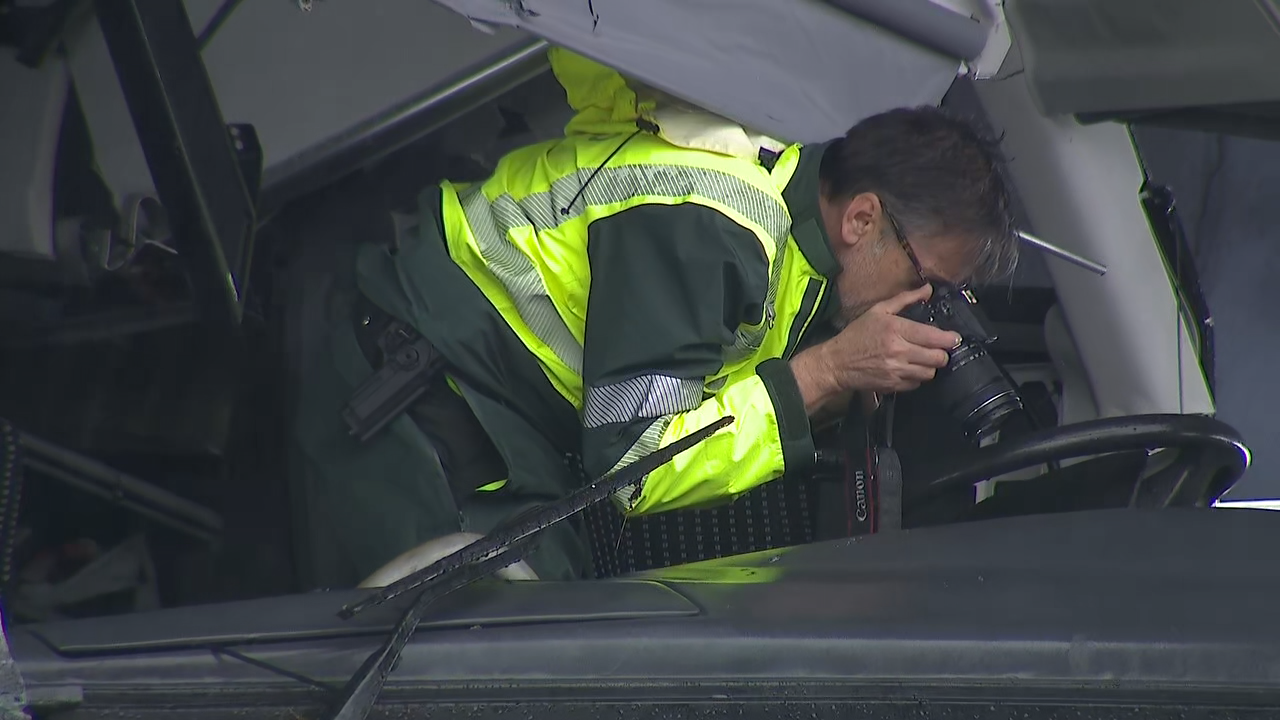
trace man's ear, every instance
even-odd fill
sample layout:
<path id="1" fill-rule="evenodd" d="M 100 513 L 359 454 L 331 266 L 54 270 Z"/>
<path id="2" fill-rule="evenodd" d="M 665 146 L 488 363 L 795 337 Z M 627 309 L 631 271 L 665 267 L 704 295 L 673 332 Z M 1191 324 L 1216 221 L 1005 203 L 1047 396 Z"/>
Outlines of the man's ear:
<path id="1" fill-rule="evenodd" d="M 879 239 L 882 214 L 882 206 L 879 198 L 875 193 L 865 192 L 853 197 L 845 206 L 841 221 L 841 242 L 850 247 Z"/>

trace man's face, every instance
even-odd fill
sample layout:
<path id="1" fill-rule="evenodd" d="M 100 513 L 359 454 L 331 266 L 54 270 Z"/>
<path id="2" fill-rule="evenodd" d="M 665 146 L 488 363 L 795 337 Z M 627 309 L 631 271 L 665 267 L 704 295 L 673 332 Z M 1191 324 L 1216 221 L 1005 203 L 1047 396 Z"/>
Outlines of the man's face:
<path id="1" fill-rule="evenodd" d="M 970 249 L 962 238 L 945 236 L 907 238 L 890 210 L 874 193 L 864 193 L 842 203 L 823 201 L 823 219 L 842 271 L 837 280 L 837 289 L 841 303 L 841 322 L 847 324 L 878 302 L 920 287 L 927 281 L 946 281 L 960 285 L 970 273 Z"/>

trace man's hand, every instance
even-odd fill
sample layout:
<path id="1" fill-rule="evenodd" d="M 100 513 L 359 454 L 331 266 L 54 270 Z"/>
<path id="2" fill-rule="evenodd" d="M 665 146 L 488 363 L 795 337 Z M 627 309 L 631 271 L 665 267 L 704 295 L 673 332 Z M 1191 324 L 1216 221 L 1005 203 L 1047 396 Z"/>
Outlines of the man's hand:
<path id="1" fill-rule="evenodd" d="M 874 305 L 830 340 L 798 354 L 790 363 L 808 411 L 812 412 L 837 395 L 850 390 L 890 393 L 911 390 L 932 379 L 937 370 L 948 363 L 948 351 L 958 345 L 961 339 L 958 334 L 906 319 L 898 315 L 906 306 L 929 299 L 933 288 L 927 286 L 904 293 Z"/>

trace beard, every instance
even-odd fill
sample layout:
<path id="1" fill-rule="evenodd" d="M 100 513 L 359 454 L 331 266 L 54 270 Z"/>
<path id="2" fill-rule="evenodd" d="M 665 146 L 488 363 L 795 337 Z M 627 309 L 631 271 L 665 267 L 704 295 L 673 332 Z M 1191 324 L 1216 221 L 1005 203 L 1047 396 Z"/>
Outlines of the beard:
<path id="1" fill-rule="evenodd" d="M 836 286 L 840 307 L 834 321 L 838 329 L 843 329 L 869 310 L 877 301 L 867 297 L 859 291 L 858 283 L 853 281 L 856 274 L 845 271 L 837 277 Z"/>
<path id="2" fill-rule="evenodd" d="M 864 244 L 856 248 L 848 248 L 841 254 L 837 256 L 841 270 L 834 283 L 840 305 L 833 322 L 839 329 L 843 329 L 865 313 L 873 306 L 884 298 L 877 298 L 875 288 L 877 276 L 886 247 L 886 242 L 883 237 L 868 246 Z"/>
<path id="3" fill-rule="evenodd" d="M 876 303 L 872 302 L 859 302 L 845 303 L 842 301 L 841 307 L 835 319 L 835 323 L 839 329 L 843 329 L 868 311 Z"/>

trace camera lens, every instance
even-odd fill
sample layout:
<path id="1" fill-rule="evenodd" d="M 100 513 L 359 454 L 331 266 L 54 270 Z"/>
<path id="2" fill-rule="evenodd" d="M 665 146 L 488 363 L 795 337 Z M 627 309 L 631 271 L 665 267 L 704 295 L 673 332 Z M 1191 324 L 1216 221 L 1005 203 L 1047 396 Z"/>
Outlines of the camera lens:
<path id="1" fill-rule="evenodd" d="M 966 436 L 978 440 L 996 431 L 1009 414 L 1024 408 L 1016 389 L 995 361 L 986 351 L 983 343 L 992 340 L 974 306 L 976 302 L 967 292 L 942 284 L 935 284 L 934 294 L 927 303 L 920 303 L 904 310 L 901 314 L 909 319 L 960 333 L 965 341 L 950 352 L 948 365 L 937 372 L 933 381 L 922 386 L 920 392 L 931 396 L 944 412 L 959 422 Z"/>
<path id="2" fill-rule="evenodd" d="M 951 359 L 946 368 L 939 370 L 931 385 L 944 410 L 961 423 L 966 435 L 974 439 L 979 439 L 996 431 L 1009 414 L 1022 408 L 1022 402 L 1016 391 L 981 344 L 965 343 L 951 352 Z"/>

